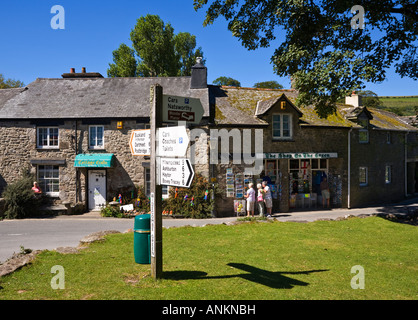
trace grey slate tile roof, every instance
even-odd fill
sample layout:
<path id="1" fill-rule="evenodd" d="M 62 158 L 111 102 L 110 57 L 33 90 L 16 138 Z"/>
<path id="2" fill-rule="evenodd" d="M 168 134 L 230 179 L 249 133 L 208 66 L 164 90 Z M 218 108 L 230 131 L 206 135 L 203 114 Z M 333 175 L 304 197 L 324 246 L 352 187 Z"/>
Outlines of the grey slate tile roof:
<path id="1" fill-rule="evenodd" d="M 204 111 L 204 116 L 209 116 L 209 100 L 208 89 L 190 89 L 191 77 L 162 77 L 160 78 L 98 78 L 76 79 L 51 79 L 39 78 L 24 89 L 16 93 L 17 89 L 6 89 L 0 90 L 0 119 L 49 119 L 102 118 L 128 118 L 149 117 L 150 105 L 150 86 L 158 82 L 163 88 L 163 94 L 200 98 Z"/>

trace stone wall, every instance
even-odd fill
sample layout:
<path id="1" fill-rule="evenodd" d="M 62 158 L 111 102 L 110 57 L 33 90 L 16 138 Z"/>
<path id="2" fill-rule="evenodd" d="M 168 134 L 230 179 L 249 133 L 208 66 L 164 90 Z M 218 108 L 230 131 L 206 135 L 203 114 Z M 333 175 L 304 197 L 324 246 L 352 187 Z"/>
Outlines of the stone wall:
<path id="1" fill-rule="evenodd" d="M 107 169 L 107 200 L 110 201 L 120 193 L 131 191 L 137 186 L 145 186 L 145 168 L 149 167 L 149 156 L 132 156 L 129 145 L 132 130 L 144 128 L 144 123 L 139 123 L 135 120 L 123 120 L 123 129 L 117 130 L 117 120 L 104 122 L 104 150 L 89 150 L 89 126 L 96 122 L 80 120 L 75 121 L 60 121 L 56 123 L 59 128 L 59 149 L 38 149 L 36 143 L 37 125 L 27 121 L 6 121 L 0 122 L 0 134 L 2 138 L 0 144 L 1 150 L 5 150 L 0 155 L 0 193 L 5 186 L 19 178 L 22 169 L 27 169 L 36 175 L 37 163 L 41 160 L 46 161 L 65 160 L 63 164 L 59 164 L 60 184 L 59 197 L 54 198 L 55 203 L 69 202 L 74 205 L 78 202 L 86 202 L 88 198 L 87 182 L 88 168 L 75 168 L 74 163 L 76 155 L 76 144 L 78 154 L 85 153 L 113 153 L 116 159 L 114 167 Z M 190 158 L 190 152 L 195 152 L 195 171 L 199 172 L 208 177 L 209 173 L 209 165 L 207 160 L 208 150 L 208 139 L 205 128 L 193 132 L 198 134 L 192 138 L 193 149 L 189 147 L 187 154 Z M 48 127 L 54 126 L 53 121 L 49 121 L 49 125 L 41 125 Z"/>

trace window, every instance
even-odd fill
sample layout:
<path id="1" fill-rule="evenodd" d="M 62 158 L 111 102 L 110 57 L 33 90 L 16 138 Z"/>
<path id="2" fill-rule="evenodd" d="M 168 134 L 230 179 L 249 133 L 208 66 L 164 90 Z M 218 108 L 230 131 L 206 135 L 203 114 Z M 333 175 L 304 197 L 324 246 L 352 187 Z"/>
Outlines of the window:
<path id="1" fill-rule="evenodd" d="M 391 167 L 392 166 L 389 165 L 385 166 L 385 182 L 386 184 L 390 184 L 391 182 Z"/>
<path id="2" fill-rule="evenodd" d="M 104 147 L 104 127 L 102 126 L 90 126 L 89 129 L 89 148 L 92 149 L 103 149 Z"/>
<path id="3" fill-rule="evenodd" d="M 359 170 L 359 180 L 360 186 L 366 186 L 368 183 L 368 171 L 367 167 L 360 167 Z"/>
<path id="4" fill-rule="evenodd" d="M 145 190 L 146 196 L 150 196 L 151 187 L 150 168 L 145 168 Z M 168 198 L 169 196 L 169 186 L 162 185 L 162 198 Z"/>
<path id="5" fill-rule="evenodd" d="M 291 115 L 287 114 L 273 114 L 272 120 L 273 134 L 273 139 L 289 139 L 292 137 L 291 122 Z"/>
<path id="6" fill-rule="evenodd" d="M 59 137 L 58 133 L 59 131 L 57 127 L 38 127 L 37 130 L 37 148 L 58 148 L 59 144 Z"/>
<path id="7" fill-rule="evenodd" d="M 367 129 L 360 129 L 359 132 L 359 142 L 362 143 L 368 143 L 369 141 L 369 133 Z"/>
<path id="8" fill-rule="evenodd" d="M 391 132 L 387 132 L 387 144 L 391 144 Z"/>
<path id="9" fill-rule="evenodd" d="M 38 183 L 43 193 L 45 193 L 51 196 L 59 196 L 59 166 L 55 165 L 38 165 Z"/>

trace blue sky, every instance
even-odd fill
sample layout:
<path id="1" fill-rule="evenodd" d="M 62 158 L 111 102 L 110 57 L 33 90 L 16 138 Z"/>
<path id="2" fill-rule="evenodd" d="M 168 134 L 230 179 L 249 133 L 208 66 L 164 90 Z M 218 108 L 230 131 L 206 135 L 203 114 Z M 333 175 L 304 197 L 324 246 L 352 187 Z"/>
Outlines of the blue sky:
<path id="1" fill-rule="evenodd" d="M 204 10 L 194 11 L 193 0 L 160 0 L 146 1 L 120 0 L 116 1 L 100 0 L 15 0 L 13 1 L 0 1 L 0 37 L 1 41 L 0 54 L 0 71 L 5 77 L 20 80 L 27 84 L 39 78 L 58 78 L 73 67 L 78 71 L 85 66 L 88 72 L 101 72 L 105 77 L 108 65 L 112 60 L 112 51 L 118 48 L 121 42 L 131 46 L 129 35 L 139 17 L 148 14 L 158 14 L 164 22 L 170 22 L 176 32 L 187 32 L 196 35 L 198 43 L 202 48 L 207 62 L 209 83 L 220 76 L 229 76 L 240 81 L 242 86 L 251 87 L 258 81 L 276 80 L 286 88 L 290 87 L 289 78 L 281 78 L 274 74 L 270 59 L 276 46 L 249 52 L 228 32 L 226 22 L 221 18 L 212 25 L 207 27 L 202 26 L 205 14 Z M 370 84 L 366 87 L 381 96 L 390 95 L 418 95 L 418 82 L 410 79 L 403 79 L 390 70 L 385 81 L 378 84 Z M 49 24 L 54 15 L 49 12 L 54 5 L 61 5 L 65 10 L 65 30 L 53 30 Z"/>

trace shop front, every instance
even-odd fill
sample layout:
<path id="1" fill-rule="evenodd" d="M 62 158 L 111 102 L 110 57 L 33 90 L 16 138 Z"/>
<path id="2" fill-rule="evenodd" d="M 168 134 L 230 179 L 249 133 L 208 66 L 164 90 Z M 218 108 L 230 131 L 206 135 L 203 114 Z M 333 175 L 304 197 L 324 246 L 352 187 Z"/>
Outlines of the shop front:
<path id="1" fill-rule="evenodd" d="M 113 154 L 95 153 L 97 154 L 78 154 L 75 159 L 74 167 L 78 170 L 81 169 L 87 177 L 85 180 L 87 184 L 85 189 L 87 193 L 86 197 L 89 210 L 98 210 L 105 206 L 106 206 L 107 192 L 107 169 L 114 167 L 115 158 Z"/>
<path id="2" fill-rule="evenodd" d="M 267 180 L 272 186 L 272 190 L 277 190 L 276 201 L 279 202 L 276 207 L 280 210 L 280 207 L 292 209 L 314 209 L 321 208 L 329 203 L 323 201 L 321 191 L 321 183 L 326 177 L 332 198 L 329 204 L 334 207 L 340 207 L 342 191 L 341 174 L 335 174 L 330 171 L 330 162 L 339 157 L 337 153 L 321 152 L 317 153 L 307 152 L 299 153 L 264 153 L 264 175 L 263 180 Z"/>

